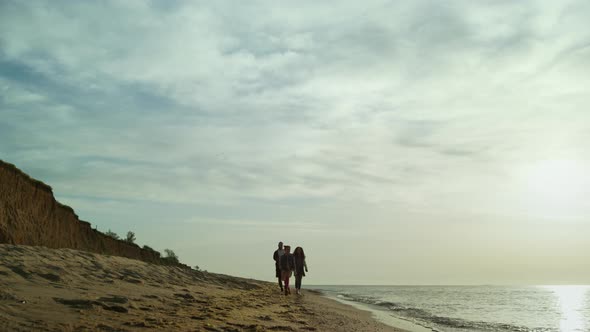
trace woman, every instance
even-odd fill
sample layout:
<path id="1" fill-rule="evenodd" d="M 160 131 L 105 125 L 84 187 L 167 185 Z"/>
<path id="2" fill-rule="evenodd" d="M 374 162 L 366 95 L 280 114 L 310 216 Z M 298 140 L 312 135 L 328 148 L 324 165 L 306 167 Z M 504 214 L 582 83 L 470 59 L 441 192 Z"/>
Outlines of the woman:
<path id="1" fill-rule="evenodd" d="M 301 247 L 297 247 L 294 251 L 293 255 L 294 261 L 294 272 L 296 280 L 296 293 L 301 296 L 301 282 L 304 275 L 305 277 L 305 272 L 309 272 L 306 264 L 304 251 Z"/>
<path id="2" fill-rule="evenodd" d="M 285 295 L 290 295 L 289 280 L 292 274 L 294 267 L 294 260 L 293 256 L 290 252 L 290 246 L 284 246 L 284 254 L 280 258 L 280 264 L 281 272 L 284 283 Z"/>

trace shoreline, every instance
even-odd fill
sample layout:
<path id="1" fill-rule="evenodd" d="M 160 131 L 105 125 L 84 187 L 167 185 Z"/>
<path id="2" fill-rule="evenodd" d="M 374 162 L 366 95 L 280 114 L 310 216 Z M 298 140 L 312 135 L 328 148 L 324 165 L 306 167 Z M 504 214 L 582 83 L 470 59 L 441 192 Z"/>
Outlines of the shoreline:
<path id="1" fill-rule="evenodd" d="M 358 310 L 370 312 L 372 318 L 384 324 L 392 327 L 399 331 L 408 332 L 432 332 L 433 330 L 429 328 L 416 324 L 410 321 L 395 317 L 389 313 L 385 310 L 374 308 L 370 305 L 342 299 L 337 297 L 324 294 L 318 291 L 321 295 L 329 299 L 352 307 Z"/>
<path id="2" fill-rule="evenodd" d="M 343 299 L 333 295 L 326 294 L 321 288 L 323 286 L 312 285 L 314 288 L 307 290 L 310 292 L 328 299 L 354 308 L 358 310 L 368 312 L 373 319 L 381 323 L 394 328 L 398 331 L 409 332 L 431 332 L 434 331 L 430 328 L 422 326 L 405 319 L 396 317 L 387 311 L 368 304 Z"/>

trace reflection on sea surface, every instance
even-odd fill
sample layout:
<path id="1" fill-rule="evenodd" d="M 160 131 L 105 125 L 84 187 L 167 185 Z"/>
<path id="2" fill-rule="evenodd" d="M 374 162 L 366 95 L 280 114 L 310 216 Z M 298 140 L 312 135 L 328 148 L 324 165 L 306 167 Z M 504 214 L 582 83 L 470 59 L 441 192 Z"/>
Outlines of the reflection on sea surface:
<path id="1" fill-rule="evenodd" d="M 547 288 L 551 289 L 556 297 L 561 311 L 560 330 L 564 332 L 583 331 L 588 331 L 590 328 L 587 323 L 584 313 L 590 290 L 590 286 L 565 286 L 547 286 Z"/>
<path id="2" fill-rule="evenodd" d="M 411 322 L 433 330 L 451 332 L 495 331 L 502 332 L 590 332 L 590 285 L 578 286 L 317 286 L 326 294 L 342 300 L 359 303 L 369 310 L 376 312 L 381 311 L 393 317 Z"/>

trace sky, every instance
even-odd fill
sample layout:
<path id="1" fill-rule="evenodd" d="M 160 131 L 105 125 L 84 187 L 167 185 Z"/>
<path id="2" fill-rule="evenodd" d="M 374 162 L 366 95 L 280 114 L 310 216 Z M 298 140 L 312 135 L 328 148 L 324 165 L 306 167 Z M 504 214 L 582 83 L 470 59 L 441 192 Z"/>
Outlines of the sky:
<path id="1" fill-rule="evenodd" d="M 303 284 L 585 284 L 590 282 L 590 95 L 590 1 L 237 1 L 7 1 L 0 2 L 0 158 L 53 187 L 55 197 L 100 231 L 135 232 L 138 244 L 174 251 L 184 263 L 214 272 L 272 281 L 275 276 L 272 254 L 279 242 L 305 248 L 309 272 Z"/>

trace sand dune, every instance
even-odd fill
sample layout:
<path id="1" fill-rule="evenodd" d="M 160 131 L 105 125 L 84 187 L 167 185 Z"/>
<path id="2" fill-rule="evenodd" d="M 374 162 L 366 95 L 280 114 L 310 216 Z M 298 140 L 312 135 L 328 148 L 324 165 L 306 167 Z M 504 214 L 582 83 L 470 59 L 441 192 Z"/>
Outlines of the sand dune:
<path id="1" fill-rule="evenodd" d="M 122 257 L 102 255 L 69 249 L 50 249 L 43 247 L 21 246 L 2 244 L 0 248 L 0 331 L 148 331 L 152 330 L 175 331 L 394 331 L 372 320 L 369 314 L 322 297 L 312 292 L 305 292 L 303 296 L 283 296 L 274 284 L 175 267 L 157 265 Z"/>

